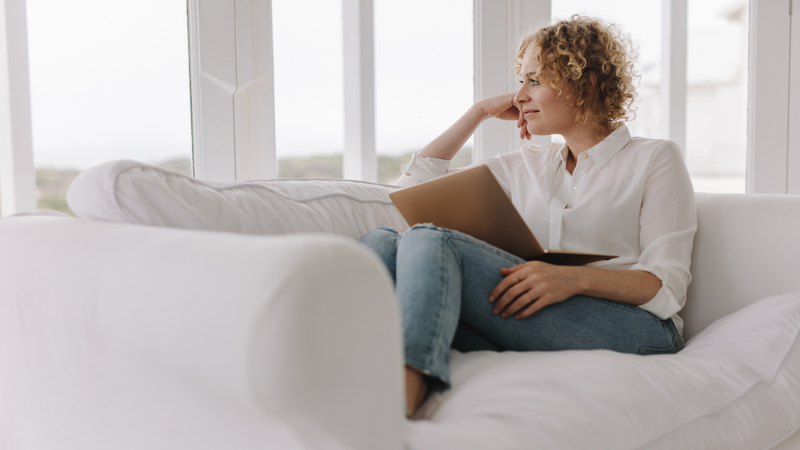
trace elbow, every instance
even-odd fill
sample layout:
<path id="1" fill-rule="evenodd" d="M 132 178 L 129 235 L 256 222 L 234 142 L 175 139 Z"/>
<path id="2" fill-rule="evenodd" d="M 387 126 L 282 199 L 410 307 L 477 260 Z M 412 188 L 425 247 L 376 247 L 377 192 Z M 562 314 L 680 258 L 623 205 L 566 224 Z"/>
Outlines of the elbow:
<path id="1" fill-rule="evenodd" d="M 642 271 L 641 274 L 642 280 L 640 284 L 641 288 L 640 294 L 638 299 L 637 306 L 640 306 L 650 302 L 658 295 L 664 285 L 662 280 L 657 276 L 650 272 Z"/>

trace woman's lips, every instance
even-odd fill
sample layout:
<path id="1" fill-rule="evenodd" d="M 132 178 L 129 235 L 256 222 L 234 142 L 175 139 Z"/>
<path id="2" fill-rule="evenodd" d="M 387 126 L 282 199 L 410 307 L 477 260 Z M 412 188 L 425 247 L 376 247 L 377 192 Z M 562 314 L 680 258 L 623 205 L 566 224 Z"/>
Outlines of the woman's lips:
<path id="1" fill-rule="evenodd" d="M 523 116 L 524 114 L 524 117 L 532 116 L 534 114 L 540 112 L 537 110 L 525 110 Z"/>

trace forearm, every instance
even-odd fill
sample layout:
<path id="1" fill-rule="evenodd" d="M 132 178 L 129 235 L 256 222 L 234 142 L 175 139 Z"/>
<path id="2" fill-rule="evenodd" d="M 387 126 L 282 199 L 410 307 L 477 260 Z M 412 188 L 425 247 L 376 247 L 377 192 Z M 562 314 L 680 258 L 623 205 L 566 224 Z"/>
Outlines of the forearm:
<path id="1" fill-rule="evenodd" d="M 584 295 L 639 306 L 647 303 L 656 296 L 661 287 L 661 280 L 651 273 L 639 270 L 611 270 L 589 267 L 562 266 L 549 264 L 538 261 L 531 261 L 512 267 L 499 270 L 505 278 L 490 292 L 489 301 L 495 303 L 494 313 L 507 317 L 514 316 L 519 319 L 528 317 L 548 305 L 565 300 L 575 295 Z"/>
<path id="2" fill-rule="evenodd" d="M 464 144 L 475 131 L 482 121 L 488 117 L 479 103 L 476 103 L 461 117 L 443 133 L 423 148 L 418 154 L 419 156 L 450 160 L 454 157 Z"/>
<path id="3" fill-rule="evenodd" d="M 658 292 L 662 285 L 661 280 L 651 273 L 639 270 L 612 270 L 590 267 L 574 267 L 579 273 L 579 279 L 578 286 L 580 294 L 638 306 L 649 302 Z"/>

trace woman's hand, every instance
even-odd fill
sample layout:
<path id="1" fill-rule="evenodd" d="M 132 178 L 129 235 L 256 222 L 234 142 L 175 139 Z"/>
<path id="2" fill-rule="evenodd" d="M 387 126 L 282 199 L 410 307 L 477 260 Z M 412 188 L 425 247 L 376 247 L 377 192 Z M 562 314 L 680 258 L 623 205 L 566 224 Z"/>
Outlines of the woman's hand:
<path id="1" fill-rule="evenodd" d="M 538 261 L 532 261 L 505 269 L 501 269 L 501 274 L 506 277 L 493 289 L 488 300 L 495 304 L 494 313 L 506 318 L 513 315 L 518 319 L 525 319 L 548 305 L 559 302 L 578 294 L 581 290 L 578 285 L 581 278 L 580 273 L 581 268 L 569 266 L 557 266 Z"/>
<path id="2" fill-rule="evenodd" d="M 515 91 L 510 93 L 502 94 L 484 99 L 479 102 L 483 108 L 484 114 L 488 117 L 495 117 L 504 120 L 516 120 L 518 129 L 520 127 L 520 139 L 530 139 L 531 135 L 527 130 L 527 122 L 523 115 L 522 111 L 514 101 Z"/>

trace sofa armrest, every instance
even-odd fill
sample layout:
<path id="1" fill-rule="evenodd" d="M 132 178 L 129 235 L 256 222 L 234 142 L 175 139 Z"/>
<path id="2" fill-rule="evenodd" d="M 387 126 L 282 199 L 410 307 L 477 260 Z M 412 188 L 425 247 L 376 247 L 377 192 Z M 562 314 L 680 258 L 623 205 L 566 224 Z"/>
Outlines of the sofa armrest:
<path id="1" fill-rule="evenodd" d="M 398 313 L 390 277 L 375 256 L 351 239 L 326 235 L 247 236 L 46 217 L 25 217 L 0 220 L 0 356 L 4 362 L 0 398 L 4 403 L 0 434 L 12 448 L 118 448 L 122 436 L 126 448 L 223 448 L 293 448 L 400 449 L 402 445 L 402 352 Z"/>

